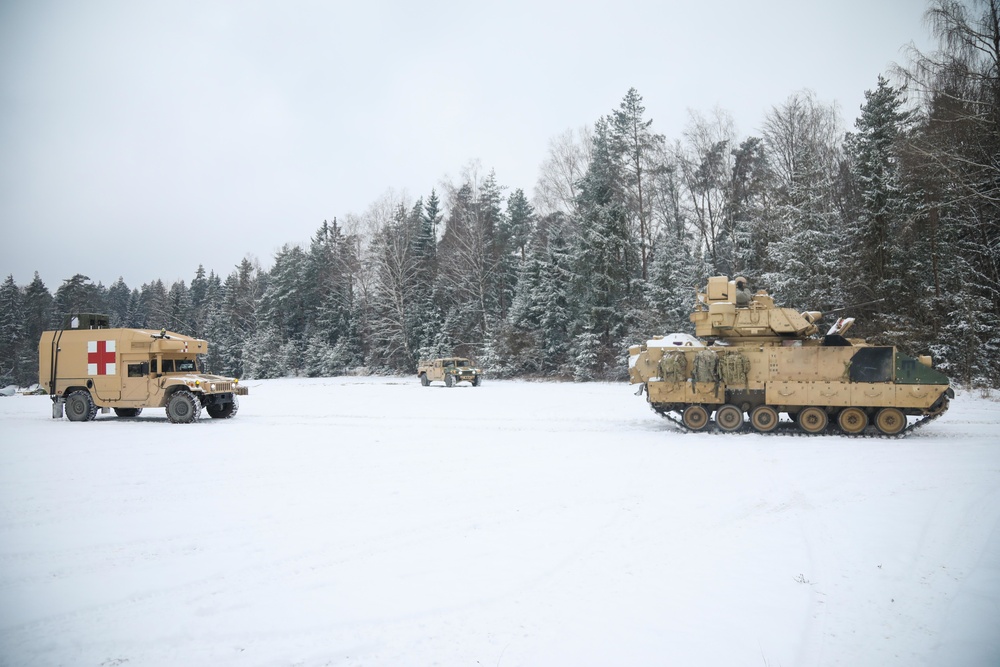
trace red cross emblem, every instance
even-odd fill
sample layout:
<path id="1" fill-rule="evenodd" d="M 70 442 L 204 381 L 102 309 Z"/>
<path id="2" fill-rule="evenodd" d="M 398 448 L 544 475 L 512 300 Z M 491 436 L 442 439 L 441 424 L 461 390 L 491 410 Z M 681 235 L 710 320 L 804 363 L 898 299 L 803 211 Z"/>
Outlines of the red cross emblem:
<path id="1" fill-rule="evenodd" d="M 88 341 L 88 368 L 87 372 L 89 376 L 100 375 L 116 375 L 115 353 L 116 349 L 114 340 L 101 341 Z"/>

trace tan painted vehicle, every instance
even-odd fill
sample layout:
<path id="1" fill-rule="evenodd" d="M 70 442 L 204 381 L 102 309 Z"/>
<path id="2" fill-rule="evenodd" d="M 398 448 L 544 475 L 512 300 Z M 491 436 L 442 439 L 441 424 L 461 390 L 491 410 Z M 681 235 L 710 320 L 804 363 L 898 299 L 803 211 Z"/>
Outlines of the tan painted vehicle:
<path id="1" fill-rule="evenodd" d="M 690 316 L 698 337 L 678 333 L 629 348 L 629 382 L 642 384 L 651 407 L 689 432 L 712 428 L 730 433 L 749 426 L 756 431 L 794 430 L 807 434 L 820 434 L 835 427 L 849 435 L 901 436 L 943 414 L 954 395 L 947 376 L 932 368 L 930 356 L 910 357 L 893 346 L 877 346 L 843 336 L 854 322 L 854 318 L 840 318 L 821 336 L 817 324 L 824 314 L 777 307 L 772 298 L 762 291 L 752 294 L 745 287 L 744 278 L 710 277 L 704 292 L 698 292 L 696 309 Z"/>
<path id="2" fill-rule="evenodd" d="M 474 386 L 479 386 L 482 381 L 482 373 L 481 369 L 476 368 L 472 361 L 466 358 L 456 357 L 450 357 L 427 361 L 420 361 L 417 373 L 422 385 L 429 386 L 432 381 L 443 381 L 448 388 L 462 381 L 468 381 Z"/>
<path id="3" fill-rule="evenodd" d="M 191 423 L 198 419 L 203 407 L 212 418 L 232 418 L 238 411 L 238 396 L 248 395 L 248 388 L 239 385 L 237 379 L 200 373 L 197 356 L 208 351 L 207 341 L 170 332 L 108 327 L 108 318 L 102 315 L 76 314 L 68 317 L 63 329 L 43 332 L 39 344 L 39 386 L 47 391 L 53 402 L 52 418 L 61 419 L 64 411 L 70 421 L 94 420 L 99 410 L 105 414 L 113 410 L 118 417 L 137 417 L 144 408 L 163 407 L 169 420 L 174 423 Z"/>

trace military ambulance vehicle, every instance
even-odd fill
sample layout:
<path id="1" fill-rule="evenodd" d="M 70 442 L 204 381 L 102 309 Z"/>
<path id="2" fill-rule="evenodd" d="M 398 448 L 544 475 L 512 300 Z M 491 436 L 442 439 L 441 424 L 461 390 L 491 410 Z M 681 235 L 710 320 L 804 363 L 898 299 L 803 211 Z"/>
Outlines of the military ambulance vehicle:
<path id="1" fill-rule="evenodd" d="M 208 342 L 172 332 L 122 328 L 109 328 L 107 316 L 91 314 L 75 314 L 67 317 L 63 329 L 43 332 L 39 344 L 39 386 L 51 396 L 53 403 L 52 418 L 61 419 L 64 412 L 69 421 L 91 421 L 99 411 L 107 413 L 113 410 L 118 417 L 137 417 L 145 407 L 165 408 L 167 417 L 172 423 L 191 423 L 199 418 L 203 407 L 212 418 L 231 418 L 238 412 L 238 397 L 249 393 L 236 379 L 200 373 L 197 355 L 207 354 Z"/>
<path id="2" fill-rule="evenodd" d="M 443 381 L 448 388 L 461 381 L 468 381 L 474 386 L 481 385 L 482 371 L 474 366 L 473 362 L 466 358 L 450 357 L 426 361 L 420 361 L 417 373 L 422 385 L 427 387 L 433 381 Z"/>
<path id="3" fill-rule="evenodd" d="M 819 434 L 835 428 L 848 435 L 901 436 L 943 414 L 954 395 L 947 376 L 932 368 L 930 356 L 910 357 L 893 346 L 877 346 L 844 337 L 855 318 L 839 318 L 822 336 L 817 324 L 824 314 L 777 307 L 765 292 L 750 293 L 743 278 L 710 277 L 704 292 L 697 293 L 697 303 L 690 317 L 697 335 L 674 334 L 629 349 L 629 374 L 631 383 L 641 384 L 651 408 L 688 431 L 715 430 L 730 432 L 749 427 L 761 433 L 793 430 L 803 434 Z"/>

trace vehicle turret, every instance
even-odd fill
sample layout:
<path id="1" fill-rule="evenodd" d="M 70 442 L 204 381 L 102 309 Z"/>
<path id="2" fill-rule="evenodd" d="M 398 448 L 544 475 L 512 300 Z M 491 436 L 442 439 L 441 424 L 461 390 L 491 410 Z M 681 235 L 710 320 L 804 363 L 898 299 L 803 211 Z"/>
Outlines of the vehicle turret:
<path id="1" fill-rule="evenodd" d="M 791 339 L 807 339 L 819 332 L 817 324 L 823 314 L 818 311 L 799 312 L 794 309 L 776 306 L 773 298 L 762 290 L 752 294 L 746 287 L 745 279 L 730 280 L 725 276 L 709 277 L 705 290 L 697 292 L 697 303 L 690 319 L 695 326 L 695 334 L 701 338 L 726 341 L 730 343 L 780 341 Z M 836 332 L 842 335 L 846 328 Z"/>

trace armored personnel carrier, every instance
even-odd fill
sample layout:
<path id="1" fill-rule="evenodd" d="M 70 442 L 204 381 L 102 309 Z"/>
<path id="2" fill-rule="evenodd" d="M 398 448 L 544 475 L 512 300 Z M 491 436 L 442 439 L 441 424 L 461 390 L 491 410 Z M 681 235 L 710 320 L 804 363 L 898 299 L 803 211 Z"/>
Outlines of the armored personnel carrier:
<path id="1" fill-rule="evenodd" d="M 690 316 L 697 337 L 683 334 L 657 338 L 629 349 L 629 382 L 642 385 L 651 408 L 689 431 L 715 430 L 730 432 L 748 428 L 764 433 L 793 429 L 805 434 L 820 434 L 835 428 L 848 435 L 901 436 L 943 414 L 954 395 L 947 376 L 932 368 L 930 356 L 910 357 L 892 346 L 877 346 L 845 336 L 855 319 L 840 318 L 822 335 L 818 325 L 824 313 L 778 307 L 763 290 L 753 294 L 745 288 L 744 278 L 710 277 Z"/>
<path id="2" fill-rule="evenodd" d="M 42 332 L 39 343 L 39 386 L 49 394 L 53 402 L 52 418 L 62 419 L 64 413 L 70 421 L 92 421 L 100 411 L 106 413 L 113 409 L 118 417 L 137 417 L 145 407 L 165 408 L 167 419 L 173 423 L 190 423 L 196 421 L 204 407 L 211 418 L 226 419 L 235 416 L 239 405 L 237 396 L 248 395 L 248 389 L 235 379 L 200 372 L 197 356 L 208 352 L 207 341 L 166 331 L 108 327 L 108 317 L 96 314 L 68 315 L 62 329 Z"/>

